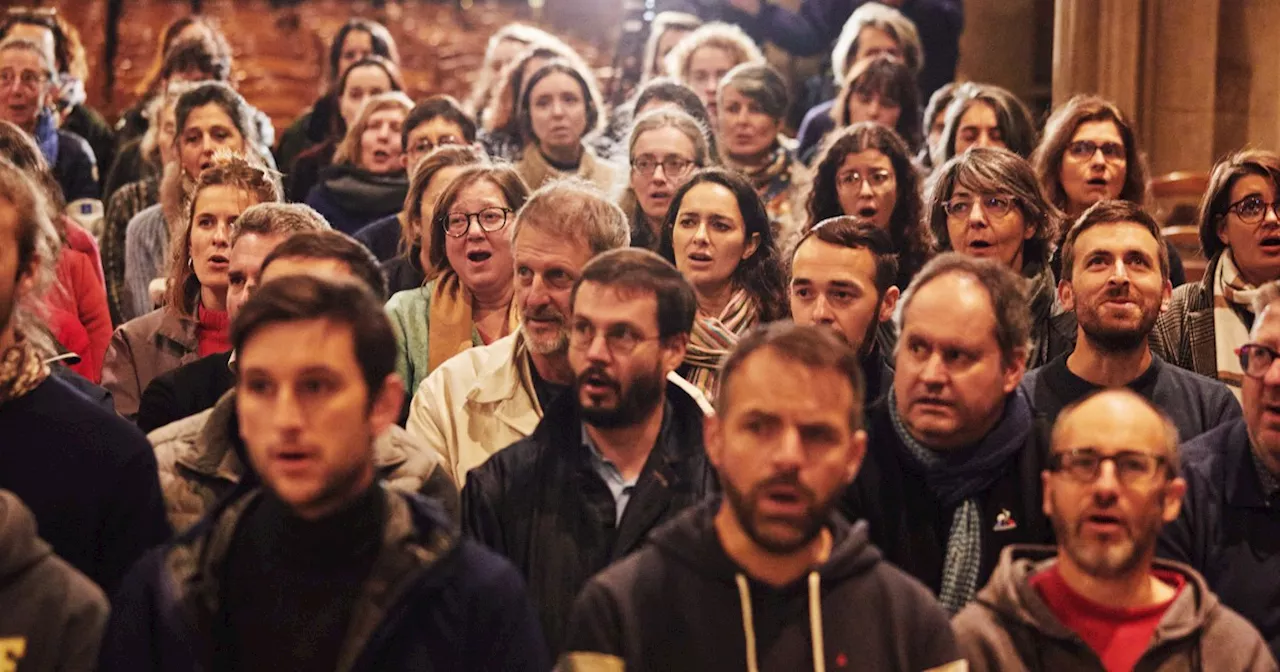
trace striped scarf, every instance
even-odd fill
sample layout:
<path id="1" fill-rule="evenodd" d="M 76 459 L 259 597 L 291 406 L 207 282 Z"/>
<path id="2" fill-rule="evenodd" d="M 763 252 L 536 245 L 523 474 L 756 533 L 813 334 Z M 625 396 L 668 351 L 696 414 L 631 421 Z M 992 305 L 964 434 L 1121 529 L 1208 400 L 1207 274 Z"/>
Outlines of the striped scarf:
<path id="1" fill-rule="evenodd" d="M 732 296 L 719 317 L 708 317 L 700 314 L 694 323 L 685 359 L 685 378 L 703 392 L 710 401 L 714 397 L 718 381 L 720 364 L 742 335 L 758 322 L 758 310 L 755 300 L 743 289 L 738 289 Z"/>
<path id="2" fill-rule="evenodd" d="M 1213 316 L 1217 370 L 1217 379 L 1226 385 L 1240 401 L 1243 371 L 1234 350 L 1249 341 L 1249 322 L 1252 315 L 1252 302 L 1259 289 L 1247 283 L 1240 275 L 1229 248 L 1221 256 L 1213 282 Z"/>

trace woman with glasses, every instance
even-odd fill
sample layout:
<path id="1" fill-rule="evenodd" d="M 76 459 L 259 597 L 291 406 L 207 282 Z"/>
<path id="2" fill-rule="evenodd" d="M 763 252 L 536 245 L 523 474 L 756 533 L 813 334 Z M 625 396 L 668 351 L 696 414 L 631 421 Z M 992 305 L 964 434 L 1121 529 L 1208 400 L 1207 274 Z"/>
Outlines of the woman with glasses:
<path id="1" fill-rule="evenodd" d="M 694 289 L 698 308 L 684 363 L 678 373 L 713 399 L 717 389 L 719 365 L 742 336 L 757 324 L 782 318 L 786 310 L 783 273 L 771 223 L 763 205 L 750 183 L 735 172 L 714 168 L 695 172 L 674 196 L 663 227 L 658 253 L 678 268 Z"/>
<path id="2" fill-rule="evenodd" d="M 421 287 L 395 293 L 386 305 L 399 343 L 397 370 L 410 397 L 429 373 L 450 357 L 471 346 L 488 344 L 511 333 L 518 323 L 518 310 L 512 305 L 514 265 L 508 228 L 530 193 L 516 172 L 508 166 L 475 165 L 467 168 L 454 177 L 433 205 L 432 232 L 423 234 L 428 246 L 428 273 L 435 277 Z"/>
<path id="3" fill-rule="evenodd" d="M 1280 156 L 1269 151 L 1247 150 L 1232 154 L 1215 164 L 1199 209 L 1200 245 L 1209 259 L 1203 278 L 1175 289 L 1168 307 L 1157 317 L 1152 350 L 1166 361 L 1225 383 L 1239 399 L 1242 371 L 1235 350 L 1249 341 L 1249 331 L 1256 317 L 1252 312 L 1252 300 L 1264 284 L 1280 278 L 1280 219 L 1277 210 L 1277 188 L 1280 183 Z"/>
<path id="4" fill-rule="evenodd" d="M 819 155 L 813 171 L 813 182 L 807 201 L 807 227 L 833 217 L 848 215 L 870 223 L 887 232 L 899 257 L 899 272 L 894 284 L 901 290 L 905 290 L 911 279 L 935 253 L 933 237 L 921 217 L 920 177 L 912 165 L 908 147 L 895 132 L 877 123 L 864 122 L 836 131 L 827 141 Z"/>
<path id="5" fill-rule="evenodd" d="M 525 143 L 522 155 L 515 168 L 529 188 L 535 190 L 554 179 L 576 176 L 592 183 L 602 191 L 609 192 L 613 187 L 615 172 L 611 165 L 597 156 L 584 140 L 600 132 L 605 126 L 603 102 L 593 75 L 565 60 L 554 60 L 533 71 L 520 96 L 517 117 Z"/>
<path id="6" fill-rule="evenodd" d="M 619 201 L 619 205 L 630 218 L 632 246 L 655 249 L 673 196 L 693 171 L 706 166 L 710 159 L 706 128 L 679 109 L 661 109 L 641 115 L 633 126 L 628 143 L 631 169 L 629 182 Z"/>
<path id="7" fill-rule="evenodd" d="M 1033 322 L 1027 369 L 1038 367 L 1073 348 L 1076 332 L 1074 313 L 1060 311 L 1056 301 L 1056 281 L 1049 267 L 1050 258 L 1062 218 L 1060 211 L 1044 197 L 1033 169 L 1023 158 L 1002 149 L 973 148 L 940 166 L 930 179 L 927 191 L 927 220 L 941 252 L 953 251 L 997 261 L 1023 276 Z"/>
<path id="8" fill-rule="evenodd" d="M 1048 199 L 1074 221 L 1090 206 L 1102 200 L 1125 200 L 1143 207 L 1148 199 L 1148 170 L 1130 123 L 1114 104 L 1097 96 L 1078 95 L 1072 98 L 1055 110 L 1046 123 L 1043 139 L 1030 159 Z M 1169 246 L 1170 280 L 1175 288 L 1185 282 L 1185 272 L 1175 249 Z M 1066 235 L 1067 224 L 1057 242 L 1059 248 Z M 1055 254 L 1053 265 L 1056 274 L 1059 262 Z"/>

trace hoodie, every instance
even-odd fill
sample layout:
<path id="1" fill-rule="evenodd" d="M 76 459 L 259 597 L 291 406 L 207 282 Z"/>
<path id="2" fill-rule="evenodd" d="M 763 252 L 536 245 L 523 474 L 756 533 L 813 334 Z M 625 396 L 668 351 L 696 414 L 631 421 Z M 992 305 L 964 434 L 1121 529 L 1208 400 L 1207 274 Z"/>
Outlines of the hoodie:
<path id="1" fill-rule="evenodd" d="M 774 587 L 752 579 L 724 552 L 713 524 L 720 500 L 713 500 L 690 509 L 652 533 L 649 545 L 594 577 L 578 597 L 572 615 L 562 670 L 645 670 L 714 672 L 721 670 L 925 670 L 956 664 L 960 658 L 944 611 L 924 586 L 882 560 L 879 551 L 869 542 L 865 522 L 850 526 L 834 515 L 828 525 L 834 537 L 829 560 L 790 585 Z"/>
<path id="2" fill-rule="evenodd" d="M 58 670 L 64 672 L 90 671 L 95 669 L 98 651 L 108 614 L 107 601 L 101 590 L 91 581 L 53 553 L 52 548 L 37 536 L 35 520 L 28 508 L 11 492 L 0 489 L 0 670 Z"/>
<path id="3" fill-rule="evenodd" d="M 956 637 L 972 671 L 1104 670 L 1098 655 L 1074 632 L 1061 623 L 1028 580 L 1056 562 L 1057 548 L 1046 546 L 1015 545 L 1005 548 L 990 581 L 953 621 Z M 1184 670 L 1241 671 L 1273 671 L 1278 669 L 1265 641 L 1246 620 L 1220 603 L 1200 574 L 1184 564 L 1156 559 L 1152 568 L 1183 575 L 1186 585 L 1166 610 L 1147 649 L 1133 669 L 1145 672 Z"/>

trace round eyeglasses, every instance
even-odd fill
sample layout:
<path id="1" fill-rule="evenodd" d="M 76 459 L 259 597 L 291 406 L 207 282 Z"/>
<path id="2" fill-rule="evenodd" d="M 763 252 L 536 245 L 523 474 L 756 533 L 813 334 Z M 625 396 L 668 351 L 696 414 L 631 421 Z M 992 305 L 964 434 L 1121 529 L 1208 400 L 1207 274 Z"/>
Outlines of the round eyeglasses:
<path id="1" fill-rule="evenodd" d="M 487 233 L 501 230 L 505 225 L 512 210 L 507 208 L 489 207 L 474 213 L 464 213 L 460 212 L 450 213 L 442 218 L 443 227 L 447 235 L 460 238 L 466 235 L 473 219 L 477 222 L 482 230 Z"/>

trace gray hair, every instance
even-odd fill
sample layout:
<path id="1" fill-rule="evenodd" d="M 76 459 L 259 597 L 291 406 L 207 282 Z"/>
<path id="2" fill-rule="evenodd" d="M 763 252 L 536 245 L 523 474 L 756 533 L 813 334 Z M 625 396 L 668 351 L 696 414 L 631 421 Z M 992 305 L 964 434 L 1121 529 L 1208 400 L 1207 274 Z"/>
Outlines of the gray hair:
<path id="1" fill-rule="evenodd" d="M 586 243 L 594 256 L 610 250 L 629 246 L 630 229 L 626 215 L 595 186 L 578 178 L 568 178 L 550 182 L 533 193 L 518 212 L 511 234 L 513 244 L 518 245 L 519 233 L 528 226 L 558 237 Z"/>
<path id="2" fill-rule="evenodd" d="M 242 236 L 250 234 L 266 236 L 313 231 L 330 230 L 331 226 L 318 212 L 308 205 L 296 203 L 263 202 L 249 207 L 240 214 L 233 225 L 231 240 L 233 247 Z"/>
<path id="3" fill-rule="evenodd" d="M 759 105 L 762 110 L 773 119 L 781 119 L 785 117 L 789 105 L 787 81 L 775 68 L 767 64 L 742 63 L 729 70 L 720 81 L 717 91 L 717 99 L 723 108 L 724 89 L 731 86 L 742 95 Z"/>
<path id="4" fill-rule="evenodd" d="M 979 258 L 949 251 L 938 256 L 926 264 L 913 279 L 902 296 L 898 309 L 895 313 L 895 325 L 900 335 L 904 331 L 906 313 L 916 294 L 927 284 L 947 275 L 960 275 L 972 277 L 987 291 L 993 310 L 996 325 L 995 334 L 1005 366 L 1025 359 L 1025 352 L 1031 337 L 1032 322 L 1024 280 L 1005 265 L 994 260 Z"/>
<path id="5" fill-rule="evenodd" d="M 711 22 L 700 27 L 681 39 L 666 57 L 666 67 L 667 75 L 682 83 L 687 83 L 689 62 L 696 51 L 704 47 L 714 47 L 728 52 L 736 64 L 747 63 L 762 63 L 766 60 L 758 45 L 738 26 L 720 22 Z"/>
<path id="6" fill-rule="evenodd" d="M 898 10 L 876 2 L 869 2 L 856 9 L 846 22 L 833 48 L 831 61 L 837 81 L 842 81 L 853 63 L 852 58 L 859 48 L 858 39 L 864 29 L 870 27 L 883 31 L 898 41 L 903 53 L 904 62 L 914 75 L 918 75 L 924 65 L 924 53 L 915 24 Z"/>

